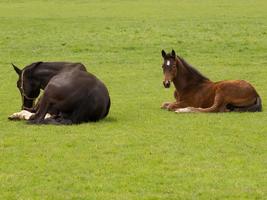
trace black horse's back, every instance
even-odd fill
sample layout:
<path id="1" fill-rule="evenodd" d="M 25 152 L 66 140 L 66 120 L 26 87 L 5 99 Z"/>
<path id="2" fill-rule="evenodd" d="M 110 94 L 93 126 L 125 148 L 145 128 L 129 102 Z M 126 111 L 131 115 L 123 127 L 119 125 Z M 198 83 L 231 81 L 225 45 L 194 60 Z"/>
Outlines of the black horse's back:
<path id="1" fill-rule="evenodd" d="M 87 71 L 85 65 L 79 62 L 73 63 L 75 62 L 59 62 L 61 61 L 55 62 L 46 62 L 39 61 L 39 62 L 32 63 L 32 64 L 28 66 L 31 66 L 38 65 L 40 69 L 44 69 L 45 70 L 53 68 L 54 69 L 57 71 L 59 71 L 63 69 L 65 70 L 66 69 L 72 69 L 76 68 L 84 71 Z"/>

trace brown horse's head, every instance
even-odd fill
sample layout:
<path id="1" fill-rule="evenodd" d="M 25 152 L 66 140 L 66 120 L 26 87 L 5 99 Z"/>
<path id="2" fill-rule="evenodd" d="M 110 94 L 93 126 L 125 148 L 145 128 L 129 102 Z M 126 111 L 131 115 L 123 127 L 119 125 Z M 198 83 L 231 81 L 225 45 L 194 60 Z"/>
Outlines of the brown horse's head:
<path id="1" fill-rule="evenodd" d="M 163 84 L 165 88 L 169 88 L 171 83 L 176 76 L 177 74 L 176 59 L 176 54 L 174 50 L 171 51 L 173 52 L 166 54 L 166 53 L 163 49 L 162 51 L 163 63 L 162 65 L 164 77 L 163 82 Z"/>

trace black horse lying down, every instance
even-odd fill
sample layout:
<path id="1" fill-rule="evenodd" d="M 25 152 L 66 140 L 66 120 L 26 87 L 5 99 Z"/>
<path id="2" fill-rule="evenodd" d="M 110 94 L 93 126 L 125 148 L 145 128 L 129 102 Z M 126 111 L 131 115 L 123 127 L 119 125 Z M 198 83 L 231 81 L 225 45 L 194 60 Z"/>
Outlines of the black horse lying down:
<path id="1" fill-rule="evenodd" d="M 54 62 L 37 62 L 31 64 L 20 70 L 19 68 L 12 64 L 19 77 L 17 84 L 21 94 L 22 100 L 22 109 L 35 113 L 35 114 L 30 117 L 29 122 L 36 124 L 77 124 L 90 121 L 97 121 L 107 116 L 110 106 L 110 99 L 108 91 L 105 85 L 97 78 L 86 70 L 85 66 L 80 63 Z M 43 94 L 36 105 L 34 107 L 34 102 L 40 93 L 40 89 L 44 90 Z M 44 118 L 48 112 L 53 117 L 49 118 Z"/>

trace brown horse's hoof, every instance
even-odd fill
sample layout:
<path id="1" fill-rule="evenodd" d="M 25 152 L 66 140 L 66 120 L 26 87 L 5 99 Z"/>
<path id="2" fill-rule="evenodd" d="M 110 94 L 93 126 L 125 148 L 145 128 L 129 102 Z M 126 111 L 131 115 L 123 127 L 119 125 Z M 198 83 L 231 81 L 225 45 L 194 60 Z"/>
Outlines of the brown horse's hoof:
<path id="1" fill-rule="evenodd" d="M 161 105 L 161 109 L 168 109 L 168 107 L 170 104 L 170 102 L 165 102 Z"/>
<path id="2" fill-rule="evenodd" d="M 177 104 L 175 103 L 171 103 L 167 106 L 167 110 L 170 111 L 175 111 L 177 108 Z"/>
<path id="3" fill-rule="evenodd" d="M 167 106 L 167 110 L 170 111 L 175 111 L 176 107 L 174 107 L 174 106 L 170 104 L 171 105 Z"/>

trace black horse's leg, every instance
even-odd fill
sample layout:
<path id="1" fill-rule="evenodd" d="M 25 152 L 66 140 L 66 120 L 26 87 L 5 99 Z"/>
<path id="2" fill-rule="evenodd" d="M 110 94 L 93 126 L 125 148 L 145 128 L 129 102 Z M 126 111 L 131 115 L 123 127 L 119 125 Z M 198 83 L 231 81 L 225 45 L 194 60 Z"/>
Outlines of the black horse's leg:
<path id="1" fill-rule="evenodd" d="M 60 125 L 69 125 L 73 124 L 71 120 L 67 119 L 59 118 L 54 119 L 56 118 L 46 118 L 48 119 L 44 119 L 41 123 L 43 124 L 47 124 Z"/>
<path id="2" fill-rule="evenodd" d="M 36 113 L 30 117 L 29 122 L 30 123 L 37 123 L 37 124 L 42 122 L 44 120 L 45 116 L 49 109 L 49 104 L 50 106 L 49 99 L 46 97 L 44 95 L 40 102 L 39 107 Z"/>
<path id="3" fill-rule="evenodd" d="M 42 95 L 37 101 L 35 105 L 34 104 L 32 108 L 30 108 L 24 107 L 24 110 L 26 110 L 32 113 L 36 113 L 40 106 L 40 103 L 43 97 Z"/>

